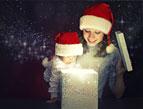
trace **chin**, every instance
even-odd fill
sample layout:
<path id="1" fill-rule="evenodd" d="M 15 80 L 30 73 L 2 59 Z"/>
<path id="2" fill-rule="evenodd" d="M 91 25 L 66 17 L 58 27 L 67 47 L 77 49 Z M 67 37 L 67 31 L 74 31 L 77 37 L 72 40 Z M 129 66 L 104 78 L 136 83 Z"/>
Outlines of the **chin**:
<path id="1" fill-rule="evenodd" d="M 97 43 L 94 44 L 88 43 L 89 46 L 95 46 L 96 44 Z"/>

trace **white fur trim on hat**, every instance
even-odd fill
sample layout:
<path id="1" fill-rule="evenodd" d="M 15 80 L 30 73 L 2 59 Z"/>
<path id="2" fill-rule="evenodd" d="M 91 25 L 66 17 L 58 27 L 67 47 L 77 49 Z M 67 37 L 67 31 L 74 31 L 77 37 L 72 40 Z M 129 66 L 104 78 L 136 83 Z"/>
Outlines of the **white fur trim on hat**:
<path id="1" fill-rule="evenodd" d="M 83 30 L 85 28 L 91 28 L 96 29 L 103 32 L 104 34 L 108 34 L 108 33 L 110 30 L 111 26 L 111 22 L 103 18 L 91 15 L 85 15 L 81 17 L 80 20 L 80 30 Z"/>
<path id="2" fill-rule="evenodd" d="M 48 67 L 48 58 L 46 57 L 42 60 L 42 64 L 45 68 Z"/>
<path id="3" fill-rule="evenodd" d="M 69 56 L 82 55 L 83 53 L 83 49 L 82 44 L 60 44 L 56 43 L 55 50 L 55 54 L 59 56 Z"/>
<path id="4" fill-rule="evenodd" d="M 115 48 L 116 47 L 112 44 L 108 45 L 106 48 L 106 52 L 109 54 L 113 52 Z"/>

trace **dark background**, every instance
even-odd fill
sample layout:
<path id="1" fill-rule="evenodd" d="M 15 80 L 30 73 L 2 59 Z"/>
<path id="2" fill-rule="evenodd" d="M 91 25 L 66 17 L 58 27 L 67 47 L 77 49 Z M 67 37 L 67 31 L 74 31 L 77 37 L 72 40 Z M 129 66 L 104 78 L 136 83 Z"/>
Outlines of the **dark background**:
<path id="1" fill-rule="evenodd" d="M 114 23 L 113 30 L 111 36 L 113 43 L 116 43 L 115 35 L 114 32 L 118 30 L 122 31 L 125 36 L 133 67 L 134 70 L 131 72 L 126 72 L 124 77 L 126 85 L 126 89 L 124 97 L 143 97 L 143 70 L 142 64 L 143 48 L 143 34 L 142 30 L 143 24 L 143 1 L 124 1 L 112 0 L 108 1 L 98 0 L 66 0 L 68 1 L 60 0 L 35 0 L 31 1 L 25 0 L 4 0 L 0 2 L 0 98 L 49 98 L 48 88 L 43 79 L 43 74 L 44 68 L 41 64 L 42 59 L 46 56 L 50 59 L 54 53 L 54 44 L 53 39 L 59 32 L 70 31 L 79 31 L 79 20 L 87 6 L 92 4 L 104 2 L 109 4 L 113 12 L 114 18 Z"/>

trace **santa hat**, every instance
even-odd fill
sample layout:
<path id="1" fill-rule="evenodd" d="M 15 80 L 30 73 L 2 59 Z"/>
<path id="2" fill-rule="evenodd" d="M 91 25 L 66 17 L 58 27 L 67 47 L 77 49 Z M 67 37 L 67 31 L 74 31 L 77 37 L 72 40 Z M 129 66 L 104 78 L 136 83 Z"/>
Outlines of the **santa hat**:
<path id="1" fill-rule="evenodd" d="M 82 55 L 83 53 L 83 49 L 82 45 L 79 40 L 78 35 L 76 32 L 60 32 L 55 38 L 55 40 L 54 38 L 56 44 L 55 47 L 55 54 L 59 56 L 69 56 Z"/>
<path id="2" fill-rule="evenodd" d="M 108 39 L 108 45 L 110 45 L 110 34 L 113 24 L 113 15 L 112 13 L 109 5 L 104 3 L 99 3 L 101 4 L 96 4 L 92 6 L 88 7 L 87 8 L 84 13 L 82 17 L 80 19 L 80 30 L 83 30 L 85 28 L 93 28 L 103 32 L 103 33 L 107 35 Z M 113 44 L 107 48 L 105 49 L 108 49 L 107 52 L 113 50 Z"/>
<path id="3" fill-rule="evenodd" d="M 80 19 L 80 29 L 83 30 L 85 28 L 93 28 L 103 32 L 103 33 L 107 35 L 107 36 L 109 40 L 110 38 L 110 33 L 112 28 L 113 22 L 113 15 L 110 9 L 110 6 L 104 3 L 99 3 L 101 4 L 96 4 L 92 6 L 88 7 L 87 8 L 84 13 L 83 15 Z M 110 39 L 108 42 L 108 44 L 110 44 Z"/>

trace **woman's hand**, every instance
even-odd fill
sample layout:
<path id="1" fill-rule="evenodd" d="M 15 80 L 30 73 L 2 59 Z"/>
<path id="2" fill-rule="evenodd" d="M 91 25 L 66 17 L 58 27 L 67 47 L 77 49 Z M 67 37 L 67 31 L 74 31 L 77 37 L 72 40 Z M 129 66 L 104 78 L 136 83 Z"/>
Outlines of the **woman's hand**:
<path id="1" fill-rule="evenodd" d="M 126 70 L 123 65 L 121 55 L 120 58 L 118 62 L 116 67 L 117 73 L 117 77 L 119 77 L 123 76 L 124 72 L 126 72 Z"/>
<path id="2" fill-rule="evenodd" d="M 48 103 L 56 103 L 56 102 L 61 100 L 57 97 L 53 98 L 49 100 L 45 101 Z"/>
<path id="3" fill-rule="evenodd" d="M 126 70 L 123 65 L 121 57 L 120 58 L 117 64 L 116 68 L 117 74 L 117 78 L 116 83 L 113 89 L 112 90 L 115 95 L 116 98 L 121 98 L 123 96 L 125 89 L 124 79 L 123 78 L 124 72 L 126 72 Z"/>

